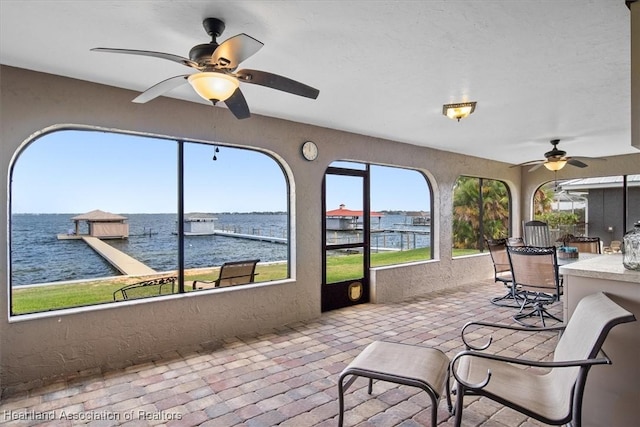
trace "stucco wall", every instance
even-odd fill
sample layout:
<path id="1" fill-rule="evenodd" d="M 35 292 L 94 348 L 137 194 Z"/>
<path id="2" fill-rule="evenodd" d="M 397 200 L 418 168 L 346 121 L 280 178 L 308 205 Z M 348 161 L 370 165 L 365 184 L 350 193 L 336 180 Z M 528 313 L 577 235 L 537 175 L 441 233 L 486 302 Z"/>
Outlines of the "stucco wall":
<path id="1" fill-rule="evenodd" d="M 482 278 L 493 277 L 494 273 L 493 265 L 487 254 L 454 258 L 445 258 L 436 262 L 432 261 L 422 262 L 390 267 L 382 267 L 373 269 L 371 276 L 372 294 L 372 303 L 388 303 L 400 301 L 434 291 L 442 290 L 454 286 L 459 283 L 471 283 Z"/>
<path id="2" fill-rule="evenodd" d="M 433 231 L 435 235 L 434 260 L 416 265 L 379 269 L 375 274 L 375 284 L 383 301 L 397 300 L 436 289 L 458 286 L 483 277 L 493 277 L 489 255 L 451 260 L 451 239 L 452 187 L 459 174 L 506 180 L 514 196 L 513 221 L 520 223 L 520 172 L 501 163 L 256 115 L 238 122 L 226 109 L 161 97 L 144 105 L 130 103 L 137 93 L 86 82 L 2 66 L 0 82 L 0 185 L 3 204 L 0 213 L 0 324 L 0 386 L 4 388 L 22 383 L 37 384 L 44 378 L 125 366 L 176 352 L 188 352 L 199 345 L 214 346 L 222 337 L 250 334 L 295 321 L 320 316 L 321 246 L 321 184 L 325 169 L 334 160 L 354 160 L 419 169 L 430 178 L 434 193 Z M 269 285 L 251 285 L 238 289 L 173 296 L 149 301 L 105 305 L 98 308 L 69 310 L 9 319 L 8 262 L 8 182 L 12 162 L 21 145 L 43 131 L 66 126 L 97 126 L 105 129 L 205 141 L 215 140 L 223 143 L 256 148 L 273 154 L 282 164 L 291 184 L 292 244 L 292 279 Z M 320 155 L 315 162 L 306 162 L 299 153 L 301 142 L 312 139 L 319 145 Z"/>

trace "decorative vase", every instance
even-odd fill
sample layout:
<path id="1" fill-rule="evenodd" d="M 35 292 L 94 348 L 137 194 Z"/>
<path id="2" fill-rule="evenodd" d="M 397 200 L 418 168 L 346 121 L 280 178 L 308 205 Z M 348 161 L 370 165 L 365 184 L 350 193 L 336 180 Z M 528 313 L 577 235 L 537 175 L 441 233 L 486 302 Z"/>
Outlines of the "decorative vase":
<path id="1" fill-rule="evenodd" d="M 632 270 L 640 270 L 640 221 L 635 224 L 633 229 L 625 234 L 623 238 L 622 250 L 623 254 L 623 264 L 625 268 Z"/>

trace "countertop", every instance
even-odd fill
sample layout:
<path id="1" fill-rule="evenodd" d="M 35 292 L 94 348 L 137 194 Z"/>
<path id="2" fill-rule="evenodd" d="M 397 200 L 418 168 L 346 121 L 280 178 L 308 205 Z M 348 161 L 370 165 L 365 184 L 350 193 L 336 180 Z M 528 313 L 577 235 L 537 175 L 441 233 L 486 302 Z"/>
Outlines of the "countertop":
<path id="1" fill-rule="evenodd" d="M 563 275 L 568 275 L 592 278 L 615 280 L 640 284 L 640 271 L 636 271 L 625 269 L 622 262 L 622 254 L 604 254 L 583 259 L 569 264 L 563 265 L 559 267 L 559 273 Z"/>

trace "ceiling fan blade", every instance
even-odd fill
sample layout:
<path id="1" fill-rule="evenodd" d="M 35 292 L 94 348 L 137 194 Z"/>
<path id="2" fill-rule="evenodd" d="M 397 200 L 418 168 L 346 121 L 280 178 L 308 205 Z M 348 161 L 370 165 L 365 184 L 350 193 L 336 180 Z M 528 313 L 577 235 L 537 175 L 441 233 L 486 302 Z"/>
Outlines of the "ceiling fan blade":
<path id="1" fill-rule="evenodd" d="M 132 102 L 139 103 L 145 103 L 187 82 L 188 75 L 180 75 L 162 81 L 151 87 L 132 100 Z"/>
<path id="2" fill-rule="evenodd" d="M 542 164 L 546 161 L 544 160 L 533 160 L 535 161 L 530 161 L 514 165 L 511 165 L 510 168 L 525 166 L 533 165 Z"/>
<path id="3" fill-rule="evenodd" d="M 567 159 L 574 159 L 582 161 L 582 160 L 591 161 L 604 161 L 608 160 L 606 158 L 598 157 L 594 157 L 576 156 L 572 156 Z"/>
<path id="4" fill-rule="evenodd" d="M 286 92 L 296 95 L 314 99 L 316 99 L 319 94 L 319 90 L 288 78 L 278 75 L 262 71 L 246 69 L 237 71 L 236 75 L 242 82 L 260 85 Z"/>
<path id="5" fill-rule="evenodd" d="M 236 69 L 240 63 L 253 55 L 263 47 L 263 43 L 243 33 L 227 39 L 216 48 L 212 55 L 212 64 L 217 64 L 219 68 Z"/>
<path id="6" fill-rule="evenodd" d="M 168 60 L 179 63 L 186 66 L 197 69 L 201 69 L 200 68 L 197 63 L 187 58 L 176 55 L 166 53 L 150 51 L 138 50 L 126 49 L 104 48 L 92 48 L 91 51 L 116 53 L 125 54 L 154 57 Z"/>
<path id="7" fill-rule="evenodd" d="M 528 172 L 532 172 L 543 166 L 544 162 L 536 164 L 528 170 Z"/>
<path id="8" fill-rule="evenodd" d="M 569 158 L 568 160 L 567 158 L 567 163 L 573 166 L 579 167 L 580 168 L 584 168 L 588 166 L 587 164 L 581 161 L 574 158 Z"/>
<path id="9" fill-rule="evenodd" d="M 238 119 L 242 119 L 249 118 L 251 115 L 246 101 L 239 87 L 234 92 L 228 99 L 224 101 L 225 104 L 228 108 L 234 115 Z"/>

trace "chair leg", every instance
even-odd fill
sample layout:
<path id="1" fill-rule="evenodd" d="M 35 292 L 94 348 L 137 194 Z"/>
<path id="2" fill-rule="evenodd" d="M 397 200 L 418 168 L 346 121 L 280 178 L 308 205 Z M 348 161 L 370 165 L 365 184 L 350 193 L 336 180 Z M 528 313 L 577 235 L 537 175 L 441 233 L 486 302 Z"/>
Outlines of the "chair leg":
<path id="1" fill-rule="evenodd" d="M 451 365 L 449 365 L 447 369 L 447 377 L 445 393 L 446 393 L 447 405 L 448 411 L 450 415 L 454 414 L 452 402 L 451 397 L 452 392 L 451 389 Z"/>
<path id="2" fill-rule="evenodd" d="M 437 426 L 437 417 L 438 405 L 439 399 L 435 397 L 436 396 L 431 393 L 426 393 L 428 394 L 430 398 L 432 403 L 431 418 L 431 425 L 435 427 Z"/>
<path id="3" fill-rule="evenodd" d="M 499 297 L 495 297 L 489 300 L 491 303 L 497 306 L 515 308 L 519 308 L 520 306 L 518 302 L 518 295 L 515 288 L 511 285 L 507 284 L 511 282 L 501 282 L 508 288 L 508 292 L 504 295 Z M 509 302 L 511 299 L 512 303 Z"/>
<path id="4" fill-rule="evenodd" d="M 545 317 L 553 319 L 559 322 L 563 322 L 563 320 L 550 313 L 545 307 L 545 304 L 539 301 L 536 301 L 533 308 L 529 313 L 519 313 L 513 316 L 513 320 L 522 325 L 528 327 L 536 327 L 520 320 L 530 317 L 539 317 L 543 326 L 546 326 Z"/>
<path id="5" fill-rule="evenodd" d="M 340 377 L 339 380 L 338 384 L 339 398 L 339 412 L 338 427 L 342 427 L 343 426 L 344 418 L 344 396 L 343 381 L 344 377 Z"/>
<path id="6" fill-rule="evenodd" d="M 515 298 L 510 290 L 508 293 L 503 296 L 499 297 L 495 297 L 490 300 L 491 303 L 497 306 L 514 308 L 518 308 L 520 306 L 519 305 L 515 299 Z M 514 303 L 505 302 L 510 300 L 514 301 L 512 302 Z M 502 302 L 505 301 L 504 303 Z"/>
<path id="7" fill-rule="evenodd" d="M 457 385 L 456 401 L 455 416 L 454 426 L 457 427 L 461 426 L 463 406 L 464 388 L 459 382 Z"/>

